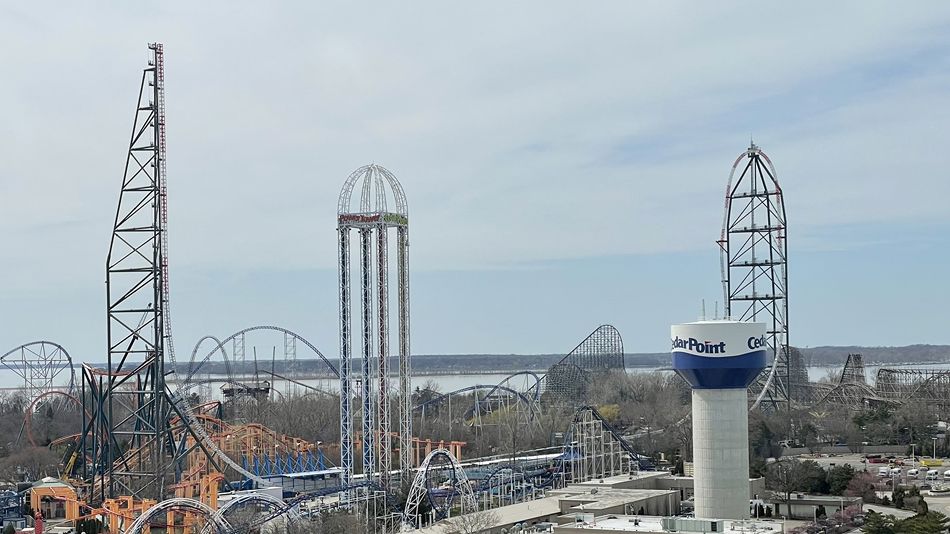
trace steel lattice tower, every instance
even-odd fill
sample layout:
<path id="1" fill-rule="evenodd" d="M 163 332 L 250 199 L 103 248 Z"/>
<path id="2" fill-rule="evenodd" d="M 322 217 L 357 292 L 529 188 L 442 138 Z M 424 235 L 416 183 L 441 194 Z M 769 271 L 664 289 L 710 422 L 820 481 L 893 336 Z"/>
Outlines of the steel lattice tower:
<path id="1" fill-rule="evenodd" d="M 770 368 L 762 373 L 751 389 L 757 393 L 753 408 L 766 398 L 774 407 L 789 406 L 791 388 L 788 359 L 788 325 L 786 215 L 783 195 L 773 164 L 762 150 L 753 143 L 734 161 L 726 190 L 724 220 L 720 239 L 722 280 L 727 317 L 742 321 L 762 322 L 767 324 L 767 339 L 773 355 L 773 362 Z"/>
<path id="2" fill-rule="evenodd" d="M 338 203 L 338 235 L 340 302 L 340 334 L 341 454 L 342 483 L 345 488 L 351 483 L 354 470 L 353 446 L 352 381 L 353 322 L 351 289 L 350 237 L 353 229 L 359 230 L 359 258 L 361 347 L 361 364 L 357 380 L 362 401 L 362 468 L 368 479 L 378 470 L 380 485 L 389 489 L 392 464 L 390 389 L 390 294 L 389 239 L 390 229 L 395 229 L 397 290 L 395 295 L 398 336 L 399 387 L 397 404 L 400 470 L 404 477 L 412 469 L 411 370 L 409 337 L 408 206 L 401 184 L 387 169 L 374 164 L 358 168 L 345 181 Z M 355 190 L 359 190 L 359 203 L 351 202 Z"/>
<path id="3" fill-rule="evenodd" d="M 167 248 L 165 225 L 167 219 L 164 154 L 164 83 L 163 46 L 157 43 L 148 45 L 152 56 L 142 74 L 135 116 L 111 242 L 106 264 L 108 368 L 104 373 L 84 370 L 84 391 L 87 384 L 99 395 L 101 406 L 97 406 L 92 439 L 94 478 L 100 482 L 102 497 L 124 494 L 156 498 L 164 495 L 165 477 L 171 474 L 164 460 L 166 447 L 171 445 L 170 429 L 167 424 L 170 407 L 166 396 L 164 359 L 167 352 Z"/>
<path id="4" fill-rule="evenodd" d="M 84 500 L 92 505 L 121 495 L 160 500 L 166 496 L 169 482 L 177 482 L 188 454 L 199 447 L 205 454 L 210 468 L 223 473 L 219 456 L 214 458 L 207 446 L 208 437 L 199 425 L 194 425 L 185 398 L 168 390 L 165 377 L 165 357 L 175 366 L 170 323 L 168 277 L 167 201 L 165 151 L 164 55 L 161 43 L 149 44 L 150 56 L 147 67 L 143 69 L 127 158 L 106 266 L 107 326 L 107 369 L 97 369 L 85 363 L 82 370 L 82 431 L 67 474 L 86 480 Z"/>

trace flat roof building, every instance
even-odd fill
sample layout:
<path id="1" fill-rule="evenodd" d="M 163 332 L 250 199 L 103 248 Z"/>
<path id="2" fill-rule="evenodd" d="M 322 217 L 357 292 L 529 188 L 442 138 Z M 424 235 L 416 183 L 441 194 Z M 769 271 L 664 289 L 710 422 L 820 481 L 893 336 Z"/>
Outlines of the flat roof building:
<path id="1" fill-rule="evenodd" d="M 777 521 L 706 519 L 648 516 L 610 515 L 612 516 L 589 518 L 591 520 L 553 526 L 552 534 L 590 534 L 625 533 L 664 534 L 672 532 L 687 533 L 708 533 L 712 532 L 730 534 L 779 534 L 784 532 L 783 524 Z"/>

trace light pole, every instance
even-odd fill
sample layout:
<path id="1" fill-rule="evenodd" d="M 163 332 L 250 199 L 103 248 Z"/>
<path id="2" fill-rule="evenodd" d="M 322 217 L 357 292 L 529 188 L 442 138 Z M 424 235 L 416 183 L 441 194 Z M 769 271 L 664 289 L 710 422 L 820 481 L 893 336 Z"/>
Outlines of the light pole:
<path id="1" fill-rule="evenodd" d="M 911 458 L 912 462 L 912 467 L 916 469 L 916 462 L 915 449 L 916 445 L 915 443 L 911 443 L 912 450 L 912 454 Z"/>
<path id="2" fill-rule="evenodd" d="M 932 438 L 933 442 L 933 459 L 936 460 L 936 451 L 937 437 L 934 437 Z"/>

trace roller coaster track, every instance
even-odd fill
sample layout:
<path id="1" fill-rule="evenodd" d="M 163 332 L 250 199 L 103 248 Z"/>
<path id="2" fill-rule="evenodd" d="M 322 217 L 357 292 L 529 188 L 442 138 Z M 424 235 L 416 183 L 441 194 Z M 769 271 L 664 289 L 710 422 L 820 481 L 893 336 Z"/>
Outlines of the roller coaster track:
<path id="1" fill-rule="evenodd" d="M 217 346 L 203 358 L 196 368 L 193 364 L 197 353 L 197 345 L 192 358 L 192 365 L 188 368 L 193 370 L 190 374 L 196 373 L 204 363 L 206 363 L 215 352 L 220 351 L 226 355 L 224 345 L 242 335 L 251 332 L 263 330 L 267 330 L 279 332 L 293 337 L 302 342 L 324 362 L 331 373 L 337 378 L 339 378 L 339 371 L 322 353 L 319 349 L 309 341 L 293 331 L 281 327 L 270 325 L 257 325 L 239 331 L 218 342 Z M 218 341 L 211 336 L 206 336 L 201 340 L 210 339 Z"/>
<path id="2" fill-rule="evenodd" d="M 178 414 L 183 418 L 187 425 L 204 447 L 208 453 L 231 468 L 236 472 L 262 486 L 267 486 L 267 481 L 245 469 L 228 455 L 222 451 L 206 432 L 203 424 L 198 421 L 181 389 L 173 393 L 169 391 L 169 398 Z"/>
<path id="3" fill-rule="evenodd" d="M 491 397 L 496 391 L 498 387 L 503 386 L 510 382 L 514 378 L 520 376 L 531 377 L 535 379 L 535 384 L 526 389 L 525 394 L 534 391 L 534 400 L 539 402 L 541 395 L 541 385 L 542 377 L 532 371 L 519 371 L 509 375 L 498 383 L 495 389 L 491 390 L 485 397 Z"/>
<path id="4" fill-rule="evenodd" d="M 68 400 L 72 401 L 79 409 L 85 411 L 81 401 L 72 394 L 56 390 L 50 390 L 34 398 L 24 413 L 24 422 L 25 432 L 29 442 L 34 447 L 38 446 L 32 433 L 32 418 L 36 405 L 43 399 L 56 395 L 61 396 Z M 91 419 L 91 416 L 87 410 L 86 417 Z"/>
<path id="5" fill-rule="evenodd" d="M 58 387 L 52 383 L 63 372 L 68 374 L 67 392 L 74 392 L 76 383 L 75 368 L 71 357 L 66 349 L 55 342 L 41 340 L 27 343 L 14 348 L 0 356 L 0 364 L 24 379 L 24 385 L 32 398 Z"/>
<path id="6" fill-rule="evenodd" d="M 183 382 L 190 382 L 203 365 L 208 361 L 214 353 L 220 351 L 225 367 L 226 374 L 229 380 L 233 380 L 233 372 L 225 350 L 224 349 L 223 342 L 212 335 L 206 335 L 197 342 L 192 352 L 191 358 L 189 363 L 188 372 Z M 202 344 L 209 340 L 215 342 L 215 348 L 210 352 L 196 365 L 196 359 L 198 351 Z"/>
<path id="7" fill-rule="evenodd" d="M 565 454 L 573 455 L 575 451 L 575 442 L 582 446 L 586 440 L 582 434 L 587 430 L 586 426 L 599 426 L 628 457 L 631 463 L 636 465 L 638 469 L 645 470 L 651 469 L 652 465 L 649 461 L 642 458 L 639 454 L 605 418 L 592 406 L 582 406 L 576 413 L 570 429 L 565 438 Z"/>
<path id="8" fill-rule="evenodd" d="M 404 521 L 410 525 L 417 527 L 421 526 L 419 514 L 423 499 L 427 500 L 439 519 L 445 518 L 456 496 L 462 497 L 460 502 L 462 513 L 477 511 L 477 502 L 464 470 L 457 460 L 447 449 L 437 449 L 428 454 L 419 467 L 414 478 L 407 497 L 404 513 Z M 442 490 L 433 486 L 434 482 L 439 482 L 447 471 L 452 490 Z M 448 491 L 440 503 L 433 496 L 438 491 Z M 436 464 L 437 461 L 444 464 Z"/>
<path id="9" fill-rule="evenodd" d="M 188 498 L 172 498 L 160 502 L 151 507 L 134 520 L 124 534 L 142 534 L 147 530 L 151 521 L 170 511 L 178 511 L 189 512 L 206 518 L 208 525 L 201 533 L 209 532 L 215 534 L 231 534 L 234 530 L 226 520 L 207 505 L 197 500 Z"/>
<path id="10" fill-rule="evenodd" d="M 571 401 L 575 403 L 585 396 L 591 373 L 607 371 L 614 369 L 625 370 L 623 342 L 619 332 L 613 325 L 603 324 L 598 327 L 566 355 L 550 367 L 541 379 L 542 383 L 538 385 L 538 393 L 543 389 L 552 394 L 558 402 Z"/>
<path id="11" fill-rule="evenodd" d="M 528 397 L 523 393 L 508 387 L 498 384 L 496 385 L 475 385 L 462 388 L 446 393 L 442 394 L 427 401 L 414 406 L 413 411 L 419 411 L 429 406 L 440 404 L 446 401 L 451 397 L 473 392 L 486 390 L 490 392 L 476 402 L 481 402 L 487 399 L 493 394 L 500 390 L 508 394 L 512 395 L 527 406 L 531 407 L 534 403 L 532 399 Z"/>

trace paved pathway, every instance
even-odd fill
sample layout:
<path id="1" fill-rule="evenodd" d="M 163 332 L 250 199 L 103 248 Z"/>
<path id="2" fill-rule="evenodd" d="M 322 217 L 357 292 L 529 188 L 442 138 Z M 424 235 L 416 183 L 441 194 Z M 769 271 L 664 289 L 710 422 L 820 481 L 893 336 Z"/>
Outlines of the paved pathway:
<path id="1" fill-rule="evenodd" d="M 892 515 L 899 519 L 903 519 L 915 515 L 914 512 L 876 504 L 872 505 L 864 504 L 864 512 L 871 511 L 888 515 Z"/>

